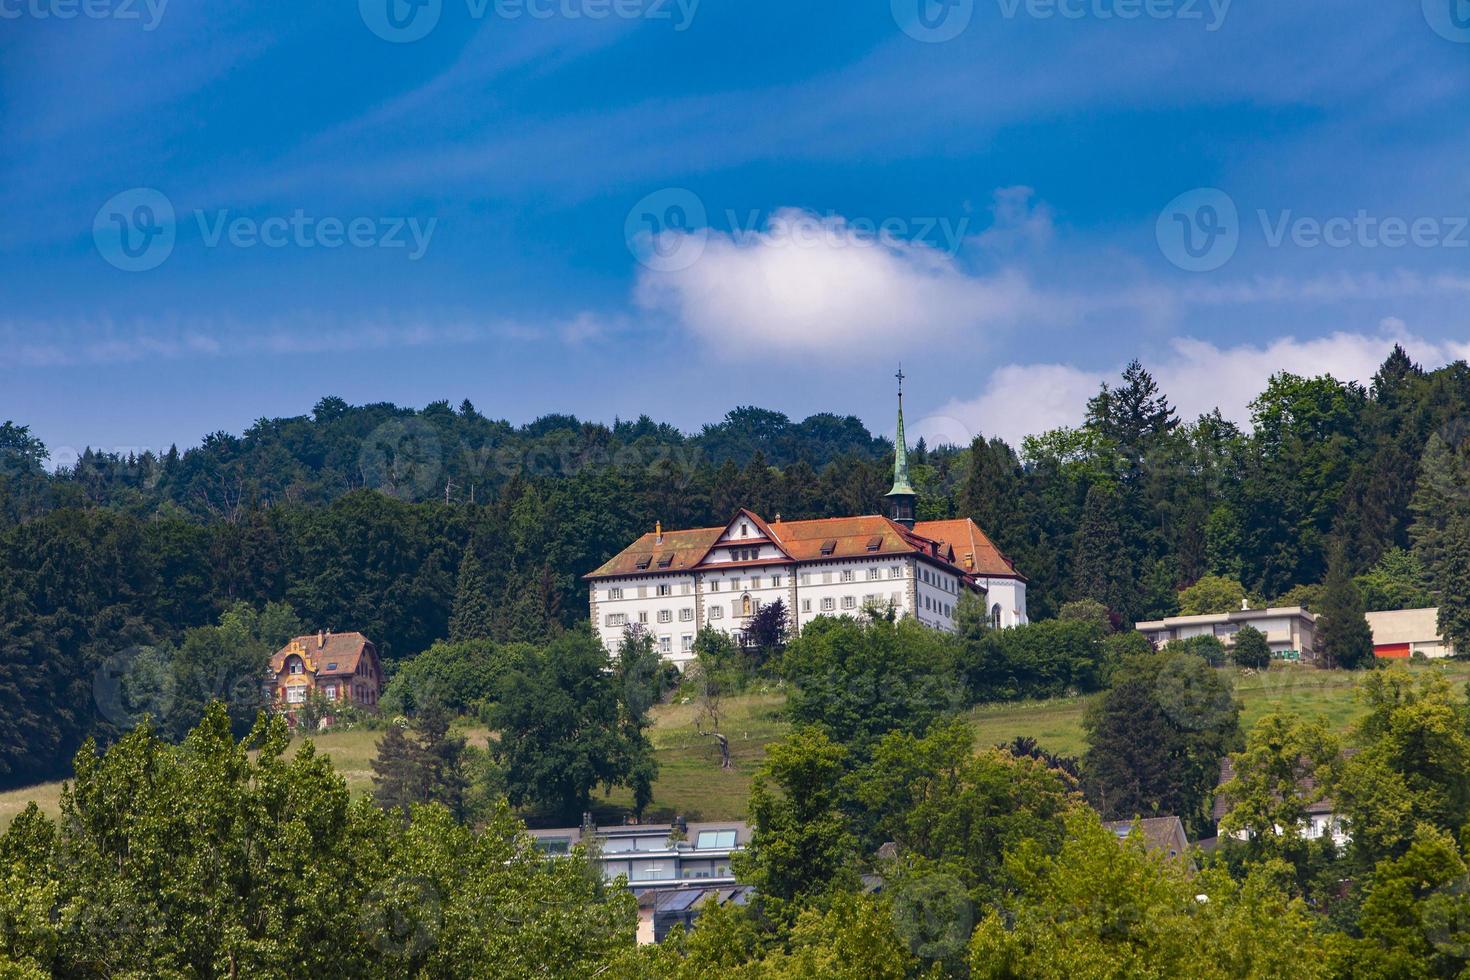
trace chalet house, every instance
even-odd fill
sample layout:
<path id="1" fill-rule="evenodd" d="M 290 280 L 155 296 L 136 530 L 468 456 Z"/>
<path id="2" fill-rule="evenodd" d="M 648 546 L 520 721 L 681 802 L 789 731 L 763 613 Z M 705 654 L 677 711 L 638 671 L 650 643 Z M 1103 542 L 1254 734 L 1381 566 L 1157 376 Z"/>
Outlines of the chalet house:
<path id="1" fill-rule="evenodd" d="M 355 632 L 338 634 L 325 631 L 292 639 L 272 657 L 270 668 L 272 697 L 278 709 L 293 715 L 305 703 L 312 692 L 317 692 L 329 702 L 349 705 L 368 710 L 375 709 L 384 684 L 380 660 L 375 645 L 362 634 Z"/>

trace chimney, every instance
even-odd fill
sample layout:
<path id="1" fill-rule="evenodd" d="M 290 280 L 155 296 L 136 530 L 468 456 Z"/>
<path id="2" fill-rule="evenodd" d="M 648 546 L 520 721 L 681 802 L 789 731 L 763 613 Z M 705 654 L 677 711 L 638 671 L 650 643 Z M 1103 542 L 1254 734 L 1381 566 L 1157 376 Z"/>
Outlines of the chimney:
<path id="1" fill-rule="evenodd" d="M 663 541 L 663 536 L 661 520 L 656 522 L 655 532 L 656 538 L 655 544 L 661 545 Z"/>
<path id="2" fill-rule="evenodd" d="M 783 519 L 781 513 L 778 512 L 775 516 L 774 523 L 781 523 Z"/>
<path id="3" fill-rule="evenodd" d="M 318 636 L 318 649 L 324 648 L 326 635 L 325 631 L 319 631 Z"/>
<path id="4" fill-rule="evenodd" d="M 1248 599 L 1242 599 L 1241 608 L 1242 611 L 1250 611 L 1249 603 Z"/>

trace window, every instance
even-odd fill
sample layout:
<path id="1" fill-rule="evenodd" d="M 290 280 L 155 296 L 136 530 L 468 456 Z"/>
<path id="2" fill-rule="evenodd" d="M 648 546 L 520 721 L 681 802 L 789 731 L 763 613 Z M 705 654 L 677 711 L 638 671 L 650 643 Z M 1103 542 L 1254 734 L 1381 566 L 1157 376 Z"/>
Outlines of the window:
<path id="1" fill-rule="evenodd" d="M 304 663 L 298 658 L 293 657 L 288 663 L 288 673 L 294 675 L 299 675 L 304 673 Z"/>
<path id="2" fill-rule="evenodd" d="M 571 840 L 567 837 L 545 837 L 536 839 L 535 844 L 538 850 L 547 855 L 566 855 L 570 853 Z"/>
<path id="3" fill-rule="evenodd" d="M 882 572 L 881 568 L 873 567 L 868 569 L 867 577 L 869 581 L 878 580 L 881 578 Z"/>
<path id="4" fill-rule="evenodd" d="M 305 702 L 306 698 L 306 691 L 304 687 L 300 686 L 294 686 L 287 689 L 287 702 L 291 704 L 300 704 Z"/>
<path id="5" fill-rule="evenodd" d="M 694 608 L 684 608 L 679 611 L 679 618 L 681 622 L 691 622 L 694 618 Z"/>
<path id="6" fill-rule="evenodd" d="M 617 613 L 606 615 L 606 624 L 609 628 L 626 626 L 628 622 L 628 615 L 625 613 Z"/>
<path id="7" fill-rule="evenodd" d="M 846 569 L 841 572 L 841 581 L 845 583 L 854 581 L 855 577 L 855 572 L 851 569 Z"/>
<path id="8" fill-rule="evenodd" d="M 659 637 L 658 641 L 660 653 L 666 655 L 672 653 L 672 641 L 670 636 L 665 635 Z"/>
<path id="9" fill-rule="evenodd" d="M 820 553 L 824 556 L 829 556 L 834 554 L 837 543 L 835 539 L 830 539 L 823 542 L 821 546 Z"/>
<path id="10" fill-rule="evenodd" d="M 806 613 L 810 613 L 812 610 L 812 600 L 808 599 L 803 599 L 801 602 L 801 612 Z"/>
<path id="11" fill-rule="evenodd" d="M 672 595 L 672 588 L 670 584 L 661 584 L 657 586 L 657 595 L 661 597 Z"/>
<path id="12" fill-rule="evenodd" d="M 822 599 L 821 609 L 825 612 L 829 612 L 835 610 L 835 599 L 831 597 L 827 597 Z"/>
<path id="13" fill-rule="evenodd" d="M 782 587 L 784 579 L 780 576 L 774 576 L 772 579 L 771 584 L 773 588 L 778 588 Z"/>
<path id="14" fill-rule="evenodd" d="M 719 590 L 720 582 L 717 580 L 711 580 L 709 583 L 709 592 L 718 592 Z"/>
<path id="15" fill-rule="evenodd" d="M 799 584 L 803 586 L 808 586 L 812 584 L 812 577 L 810 573 L 801 573 L 799 579 Z"/>
<path id="16" fill-rule="evenodd" d="M 683 653 L 692 653 L 694 637 L 692 634 L 683 634 L 681 637 L 681 649 Z"/>
<path id="17" fill-rule="evenodd" d="M 648 621 L 648 613 L 646 610 L 638 612 L 638 620 L 640 624 L 646 624 Z"/>
<path id="18" fill-rule="evenodd" d="M 672 610 L 663 609 L 665 610 L 659 610 L 657 614 L 657 621 L 662 624 L 666 624 L 672 622 Z"/>
<path id="19" fill-rule="evenodd" d="M 743 523 L 740 526 L 740 537 L 747 537 L 749 532 L 749 528 L 747 524 Z"/>
<path id="20" fill-rule="evenodd" d="M 1002 613 L 1000 604 L 994 604 L 991 610 L 991 624 L 993 628 L 999 629 L 1001 625 L 1001 617 Z"/>
<path id="21" fill-rule="evenodd" d="M 822 572 L 822 584 L 830 584 L 832 581 L 832 572 Z"/>
<path id="22" fill-rule="evenodd" d="M 621 600 L 624 596 L 623 589 L 620 587 L 613 587 L 608 590 L 608 600 Z"/>
<path id="23" fill-rule="evenodd" d="M 723 607 L 718 605 L 712 605 L 709 612 L 709 616 L 710 620 L 723 619 Z"/>
<path id="24" fill-rule="evenodd" d="M 897 579 L 901 578 L 903 574 L 902 570 L 902 566 L 895 565 L 890 567 L 890 579 Z"/>
<path id="25" fill-rule="evenodd" d="M 731 849 L 735 847 L 737 833 L 733 830 L 713 830 L 709 831 L 700 831 L 696 838 L 696 848 L 701 850 L 708 849 Z"/>
<path id="26" fill-rule="evenodd" d="M 853 596 L 844 596 L 842 599 L 842 607 L 845 611 L 857 608 L 857 599 Z"/>
<path id="27" fill-rule="evenodd" d="M 338 668 L 338 662 L 329 662 L 326 668 L 328 672 L 336 671 Z"/>
<path id="28" fill-rule="evenodd" d="M 759 576 L 753 576 L 750 581 L 750 587 L 753 589 L 759 589 L 761 586 L 761 580 Z"/>
<path id="29" fill-rule="evenodd" d="M 334 685 L 327 685 L 324 689 L 325 697 L 329 700 L 337 700 L 337 694 L 338 688 Z"/>

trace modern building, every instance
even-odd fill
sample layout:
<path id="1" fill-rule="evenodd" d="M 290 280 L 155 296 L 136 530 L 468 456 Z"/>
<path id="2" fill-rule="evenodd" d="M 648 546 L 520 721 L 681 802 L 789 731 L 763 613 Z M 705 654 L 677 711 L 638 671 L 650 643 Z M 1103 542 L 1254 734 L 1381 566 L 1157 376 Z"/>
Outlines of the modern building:
<path id="1" fill-rule="evenodd" d="M 278 709 L 294 716 L 314 691 L 330 702 L 371 710 L 375 709 L 382 689 L 383 677 L 380 660 L 375 645 L 362 634 L 356 632 L 336 634 L 325 631 L 316 634 L 293 638 L 272 657 L 270 691 Z"/>
<path id="2" fill-rule="evenodd" d="M 640 824 L 601 828 L 589 823 L 582 827 L 529 831 L 545 854 L 566 855 L 577 845 L 585 845 L 602 868 L 605 880 L 612 881 L 623 875 L 632 888 L 733 885 L 735 881 L 731 868 L 731 855 L 747 846 L 750 838 L 748 825 L 738 822 L 692 823 L 677 819 L 673 824 Z"/>
<path id="3" fill-rule="evenodd" d="M 588 576 L 592 621 L 605 645 L 614 649 L 629 626 L 639 625 L 652 635 L 662 656 L 682 666 L 693 657 L 693 643 L 701 627 L 711 627 L 738 637 L 763 606 L 784 602 L 790 627 L 799 630 L 820 616 L 859 615 L 865 608 L 893 612 L 938 629 L 953 630 L 959 598 L 969 592 L 983 598 L 994 626 L 1009 627 L 1026 623 L 1026 579 L 972 520 L 916 521 L 916 492 L 910 483 L 904 430 L 900 371 L 898 426 L 890 514 L 800 521 L 769 520 L 743 508 L 723 526 L 666 532 L 660 523 Z"/>
<path id="4" fill-rule="evenodd" d="M 1158 621 L 1139 622 L 1136 628 L 1150 639 L 1156 647 L 1162 647 L 1171 641 L 1188 639 L 1199 636 L 1215 636 L 1228 648 L 1234 645 L 1235 634 L 1244 626 L 1249 625 L 1265 634 L 1275 659 L 1310 661 L 1315 658 L 1316 617 L 1301 606 L 1252 609 L 1246 606 L 1240 610 L 1218 614 L 1169 617 Z"/>
<path id="5" fill-rule="evenodd" d="M 1408 659 L 1417 654 L 1433 659 L 1455 656 L 1454 647 L 1440 635 L 1438 619 L 1439 608 L 1418 609 L 1372 612 L 1365 614 L 1373 636 L 1375 656 L 1385 659 Z"/>

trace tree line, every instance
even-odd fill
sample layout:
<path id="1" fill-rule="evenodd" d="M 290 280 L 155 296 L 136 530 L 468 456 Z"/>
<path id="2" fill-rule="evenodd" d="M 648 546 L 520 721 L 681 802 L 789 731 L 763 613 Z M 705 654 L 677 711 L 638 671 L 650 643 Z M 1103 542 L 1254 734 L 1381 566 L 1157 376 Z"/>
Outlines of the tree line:
<path id="1" fill-rule="evenodd" d="M 307 629 L 361 630 L 376 642 L 390 669 L 454 635 L 541 644 L 586 617 L 585 574 L 660 520 L 668 528 L 719 524 L 741 505 L 794 519 L 883 512 L 893 448 L 853 419 L 821 414 L 797 423 L 775 412 L 745 407 L 692 435 L 645 418 L 604 425 L 553 415 L 519 427 L 441 401 L 419 411 L 324 398 L 307 417 L 260 420 L 241 436 L 214 433 L 193 449 L 121 454 L 88 450 L 51 472 L 48 449 L 14 421 L 0 426 L 0 783 L 18 785 L 58 775 L 86 736 L 117 737 L 93 691 L 132 650 L 182 643 L 188 631 L 212 625 L 242 601 L 256 610 L 287 603 Z M 1180 610 L 1180 590 L 1214 575 L 1263 600 L 1321 601 L 1330 581 L 1351 580 L 1367 605 L 1437 602 L 1451 639 L 1470 640 L 1470 368 L 1461 362 L 1427 372 L 1396 347 L 1368 386 L 1280 373 L 1265 382 L 1248 431 L 1215 414 L 1182 421 L 1149 373 L 1136 363 L 1092 400 L 1079 424 L 1030 437 L 1019 448 L 979 435 L 969 446 L 917 446 L 909 456 L 922 519 L 973 516 L 1028 576 L 1032 619 L 1050 619 L 1075 600 L 1102 602 L 1114 627 Z"/>

